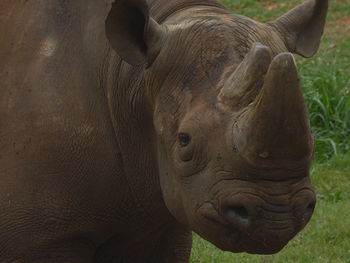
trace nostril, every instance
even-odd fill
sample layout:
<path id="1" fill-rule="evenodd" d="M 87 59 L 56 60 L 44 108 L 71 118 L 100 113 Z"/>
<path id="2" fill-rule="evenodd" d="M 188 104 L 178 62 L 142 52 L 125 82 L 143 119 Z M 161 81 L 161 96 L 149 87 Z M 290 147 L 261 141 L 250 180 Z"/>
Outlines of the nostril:
<path id="1" fill-rule="evenodd" d="M 306 209 L 304 214 L 304 218 L 302 219 L 306 220 L 309 220 L 311 217 L 315 208 L 316 202 L 313 202 L 309 204 Z"/>
<path id="2" fill-rule="evenodd" d="M 248 227 L 250 222 L 249 217 L 250 217 L 249 214 L 248 210 L 244 207 L 242 206 L 230 206 L 225 209 L 225 217 L 228 221 L 241 227 Z"/>

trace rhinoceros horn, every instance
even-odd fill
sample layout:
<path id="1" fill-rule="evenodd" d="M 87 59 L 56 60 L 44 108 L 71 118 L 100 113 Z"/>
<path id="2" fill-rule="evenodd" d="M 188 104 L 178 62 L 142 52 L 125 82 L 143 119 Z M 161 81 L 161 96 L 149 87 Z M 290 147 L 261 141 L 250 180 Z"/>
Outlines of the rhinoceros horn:
<path id="1" fill-rule="evenodd" d="M 271 57 L 270 53 L 269 48 L 258 43 L 255 43 L 244 59 L 233 73 L 225 83 L 223 88 L 222 88 L 218 97 L 219 101 L 224 104 L 230 106 L 232 110 L 239 109 L 245 106 L 254 101 L 261 88 L 263 84 L 264 77 L 266 73 L 271 62 Z"/>
<path id="2" fill-rule="evenodd" d="M 272 162 L 282 165 L 285 160 L 289 163 L 293 160 L 297 162 L 302 161 L 309 161 L 312 155 L 313 149 L 313 142 L 308 120 L 308 116 L 302 93 L 300 89 L 299 81 L 294 56 L 290 53 L 281 53 L 274 58 L 269 67 L 265 77 L 263 86 L 253 103 L 248 106 L 246 111 L 242 114 L 234 126 L 233 132 L 234 142 L 240 155 L 255 164 L 270 166 Z"/>

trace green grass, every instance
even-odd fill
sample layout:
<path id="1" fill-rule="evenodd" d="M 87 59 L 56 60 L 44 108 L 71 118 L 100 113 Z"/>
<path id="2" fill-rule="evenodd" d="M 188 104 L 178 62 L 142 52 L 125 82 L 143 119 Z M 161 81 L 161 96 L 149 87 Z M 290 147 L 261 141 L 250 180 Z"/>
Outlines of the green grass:
<path id="1" fill-rule="evenodd" d="M 350 61 L 349 57 L 350 51 L 350 36 L 340 38 L 336 40 L 331 35 L 327 35 L 317 57 L 308 60 L 302 59 L 298 60 L 300 69 L 304 92 L 310 115 L 310 119 L 316 141 L 316 160 L 324 160 L 328 159 L 334 155 L 346 153 L 350 150 Z M 335 44 L 338 48 L 332 48 Z"/>
<path id="2" fill-rule="evenodd" d="M 274 255 L 265 256 L 257 255 L 250 255 L 245 253 L 235 254 L 221 251 L 194 234 L 194 246 L 190 263 L 227 263 L 231 262 L 248 263 L 350 263 L 350 190 L 350 153 L 349 155 L 335 157 L 324 164 L 316 164 L 313 169 L 312 178 L 317 191 L 317 205 L 312 219 L 307 227 L 300 233 L 280 252 Z"/>
<path id="3" fill-rule="evenodd" d="M 257 263 L 350 263 L 350 0 L 331 0 L 330 7 L 325 34 L 318 54 L 310 59 L 297 58 L 303 86 L 303 90 L 309 111 L 311 124 L 315 138 L 315 163 L 312 170 L 312 179 L 317 191 L 317 204 L 314 215 L 308 226 L 299 234 L 279 253 L 269 256 L 249 255 L 245 253 L 235 254 L 221 251 L 194 234 L 194 247 L 190 263 L 224 263 L 228 262 Z M 222 0 L 222 2 L 234 12 L 248 16 L 263 22 L 273 20 L 301 1 L 297 0 Z"/>
<path id="4" fill-rule="evenodd" d="M 262 22 L 271 21 L 275 19 L 282 14 L 288 11 L 295 6 L 305 0 L 220 0 L 224 5 L 229 8 L 235 13 L 242 14 L 260 21 Z M 347 3 L 347 0 L 331 0 L 330 11 L 328 15 L 328 20 L 333 20 L 345 17 L 349 17 L 350 15 L 349 3 Z"/>

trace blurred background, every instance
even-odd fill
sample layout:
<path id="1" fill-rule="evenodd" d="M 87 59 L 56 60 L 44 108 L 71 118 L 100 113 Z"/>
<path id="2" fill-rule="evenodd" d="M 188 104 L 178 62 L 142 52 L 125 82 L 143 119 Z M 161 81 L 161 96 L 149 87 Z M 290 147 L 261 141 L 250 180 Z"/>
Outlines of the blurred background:
<path id="1" fill-rule="evenodd" d="M 278 263 L 329 263 L 350 263 L 350 0 L 330 0 L 330 5 L 325 32 L 319 52 L 312 59 L 306 59 L 296 56 L 304 94 L 309 111 L 311 125 L 315 139 L 315 159 L 312 170 L 312 180 L 317 192 L 317 205 L 312 219 L 308 226 L 281 251 L 277 255 L 264 256 L 223 252 L 194 234 L 194 246 L 190 263 L 224 263 L 228 262 L 251 263 Z M 303 1 L 295 0 L 221 0 L 232 12 L 250 17 L 258 21 L 265 22 L 273 20 Z"/>

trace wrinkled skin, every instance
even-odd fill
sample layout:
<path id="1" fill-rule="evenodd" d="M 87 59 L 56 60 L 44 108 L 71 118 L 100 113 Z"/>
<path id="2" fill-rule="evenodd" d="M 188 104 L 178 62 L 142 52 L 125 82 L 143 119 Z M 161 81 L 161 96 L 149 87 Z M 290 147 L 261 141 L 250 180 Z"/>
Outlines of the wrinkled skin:
<path id="1" fill-rule="evenodd" d="M 85 262 L 188 262 L 191 246 L 191 229 L 224 251 L 268 254 L 277 252 L 308 223 L 315 205 L 315 195 L 310 184 L 309 173 L 313 150 L 312 139 L 294 61 L 289 51 L 310 58 L 318 48 L 327 9 L 327 1 L 320 0 L 307 2 L 274 22 L 262 24 L 241 16 L 231 14 L 217 1 L 166 1 L 120 0 L 111 7 L 112 1 L 5 1 L 0 4 L 0 58 L 1 79 L 0 114 L 0 258 L 0 262 Z"/>
<path id="2" fill-rule="evenodd" d="M 293 205 L 298 202 L 312 208 L 314 201 L 314 194 L 309 182 L 308 171 L 311 151 L 307 152 L 303 164 L 290 162 L 281 167 L 275 163 L 265 167 L 252 164 L 240 156 L 235 147 L 235 142 L 232 136 L 232 128 L 241 114 L 241 110 L 236 112 L 227 111 L 226 107 L 220 108 L 216 100 L 226 72 L 232 73 L 232 68 L 236 68 L 243 54 L 235 53 L 234 45 L 235 41 L 234 24 L 216 18 L 203 23 L 202 18 L 198 21 L 192 18 L 194 24 L 201 24 L 196 28 L 192 27 L 184 34 L 185 38 L 199 38 L 206 36 L 206 42 L 192 43 L 188 45 L 186 39 L 181 39 L 179 43 L 186 43 L 186 49 L 180 45 L 170 52 L 176 58 L 180 58 L 181 64 L 187 65 L 186 61 L 190 56 L 192 64 L 193 57 L 198 58 L 191 67 L 186 67 L 175 73 L 182 78 L 161 83 L 169 89 L 161 89 L 155 112 L 155 124 L 159 137 L 159 159 L 162 190 L 167 206 L 179 221 L 190 225 L 192 229 L 222 249 L 236 252 L 273 253 L 278 251 L 307 223 L 294 215 Z M 181 68 L 158 66 L 166 64 L 160 55 L 158 64 L 147 73 L 150 79 L 173 74 Z M 249 43 L 259 42 L 272 47 L 272 53 L 277 54 L 286 50 L 282 42 L 277 41 L 269 45 L 269 38 L 251 36 L 243 50 L 249 50 Z M 225 213 L 230 213 L 230 207 L 235 207 L 242 212 L 242 220 L 246 220 L 252 212 L 252 226 L 244 226 L 245 223 L 235 222 L 235 217 L 223 219 Z M 187 147 L 182 147 L 178 140 L 178 133 L 190 134 L 191 142 Z M 174 38 L 178 38 L 179 33 L 175 31 Z M 169 37 L 169 43 L 176 41 Z M 195 87 L 189 91 L 187 87 Z M 196 52 L 191 57 L 190 52 Z"/>

